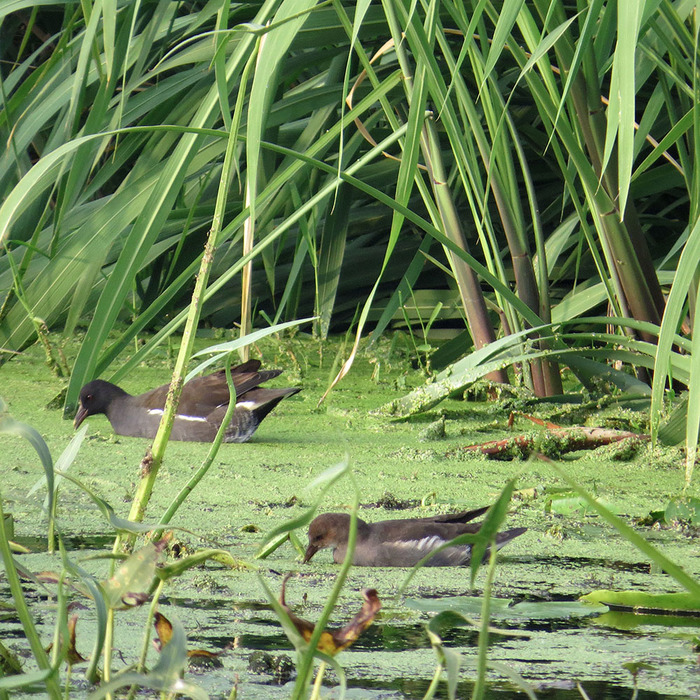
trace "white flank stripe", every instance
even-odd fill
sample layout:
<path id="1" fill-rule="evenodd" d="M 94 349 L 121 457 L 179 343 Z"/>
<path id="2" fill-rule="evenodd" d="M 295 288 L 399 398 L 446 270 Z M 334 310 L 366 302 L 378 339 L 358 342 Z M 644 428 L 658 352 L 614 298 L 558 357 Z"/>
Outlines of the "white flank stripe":
<path id="1" fill-rule="evenodd" d="M 432 536 L 426 537 L 419 540 L 413 540 L 397 541 L 395 544 L 401 547 L 415 549 L 430 551 L 440 546 L 447 541 L 436 535 Z"/>
<path id="2" fill-rule="evenodd" d="M 245 401 L 237 402 L 236 404 L 236 408 L 244 408 L 249 410 L 253 410 L 256 406 L 257 405 L 255 401 L 252 401 L 248 400 L 250 401 Z"/>
<path id="3" fill-rule="evenodd" d="M 206 418 L 198 416 L 193 416 L 181 414 L 176 414 L 175 420 L 181 420 L 195 422 L 206 422 Z M 148 412 L 149 415 L 155 415 L 162 416 L 163 412 L 163 409 L 149 409 Z"/>

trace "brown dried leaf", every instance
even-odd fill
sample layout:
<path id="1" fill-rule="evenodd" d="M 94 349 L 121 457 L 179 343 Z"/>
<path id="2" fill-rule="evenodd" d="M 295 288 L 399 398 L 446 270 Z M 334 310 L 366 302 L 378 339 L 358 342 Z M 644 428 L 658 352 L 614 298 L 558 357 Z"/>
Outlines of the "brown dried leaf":
<path id="1" fill-rule="evenodd" d="M 67 657 L 70 664 L 82 663 L 88 661 L 76 650 L 76 628 L 78 617 L 75 613 L 68 621 L 69 641 Z"/>
<path id="2" fill-rule="evenodd" d="M 362 608 L 349 623 L 340 629 L 330 630 L 324 630 L 318 643 L 317 650 L 332 656 L 352 645 L 362 633 L 373 622 L 374 618 L 381 607 L 381 602 L 375 589 L 364 589 L 362 593 L 364 601 Z M 280 593 L 279 602 L 289 616 L 296 629 L 308 643 L 311 638 L 315 628 L 314 624 L 295 615 L 285 603 L 285 588 L 289 575 L 283 581 Z"/>
<path id="3" fill-rule="evenodd" d="M 82 663 L 88 661 L 76 650 L 76 628 L 78 617 L 76 613 L 68 619 L 67 625 L 69 634 L 67 654 L 67 660 L 69 665 L 73 665 L 78 663 Z M 51 650 L 54 644 L 50 644 L 46 649 L 47 653 Z"/>
<path id="4" fill-rule="evenodd" d="M 154 625 L 158 638 L 154 643 L 159 652 L 170 641 L 173 632 L 172 625 L 168 619 L 160 613 L 156 613 L 154 617 Z M 225 649 L 218 653 L 200 649 L 188 650 L 187 656 L 194 661 L 200 661 L 204 660 L 211 661 L 217 660 L 220 655 Z"/>
<path id="5" fill-rule="evenodd" d="M 355 642 L 360 635 L 370 626 L 381 607 L 381 602 L 375 589 L 363 589 L 362 593 L 364 600 L 362 608 L 349 623 L 339 630 L 331 632 L 334 643 L 339 651 L 348 647 Z"/>
<path id="6" fill-rule="evenodd" d="M 156 647 L 159 651 L 169 642 L 172 636 L 172 625 L 166 617 L 160 613 L 156 613 L 154 617 L 154 625 L 158 638 L 155 643 Z"/>
<path id="7" fill-rule="evenodd" d="M 292 574 L 287 574 L 283 580 L 280 592 L 279 601 L 280 604 L 287 613 L 297 630 L 307 642 L 309 641 L 315 628 L 314 624 L 295 615 L 287 605 L 285 599 L 286 584 L 291 575 Z"/>

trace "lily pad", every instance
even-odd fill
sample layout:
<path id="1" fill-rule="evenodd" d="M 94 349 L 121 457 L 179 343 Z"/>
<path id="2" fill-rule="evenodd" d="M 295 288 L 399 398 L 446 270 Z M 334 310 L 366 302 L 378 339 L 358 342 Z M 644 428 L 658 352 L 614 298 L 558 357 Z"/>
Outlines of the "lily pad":
<path id="1" fill-rule="evenodd" d="M 693 526 L 700 526 L 700 499 L 691 497 L 687 499 L 671 501 L 667 506 L 664 513 L 664 520 L 670 524 L 674 522 L 681 521 L 686 522 Z"/>
<path id="2" fill-rule="evenodd" d="M 491 598 L 491 615 L 498 618 L 549 619 L 564 619 L 576 617 L 584 617 L 608 611 L 607 605 L 586 603 L 579 601 L 559 601 L 523 602 L 512 605 L 512 600 Z M 482 597 L 456 596 L 447 598 L 433 599 L 407 600 L 405 606 L 425 612 L 437 612 L 450 611 L 459 613 L 466 616 L 477 616 L 481 614 L 483 602 Z"/>
<path id="3" fill-rule="evenodd" d="M 613 608 L 648 614 L 692 614 L 700 616 L 700 597 L 686 592 L 678 593 L 670 593 L 652 594 L 639 591 L 614 591 L 601 589 L 582 596 L 580 600 L 595 603 L 601 603 Z"/>
<path id="4" fill-rule="evenodd" d="M 482 609 L 483 601 L 481 597 L 471 596 L 453 596 L 453 597 L 425 599 L 410 599 L 405 601 L 406 607 L 425 612 L 430 612 L 439 613 L 445 611 L 449 611 L 458 612 L 466 616 L 475 616 L 480 614 Z M 506 599 L 492 598 L 490 602 L 491 606 L 491 611 L 493 615 L 508 608 L 512 601 L 511 599 Z"/>

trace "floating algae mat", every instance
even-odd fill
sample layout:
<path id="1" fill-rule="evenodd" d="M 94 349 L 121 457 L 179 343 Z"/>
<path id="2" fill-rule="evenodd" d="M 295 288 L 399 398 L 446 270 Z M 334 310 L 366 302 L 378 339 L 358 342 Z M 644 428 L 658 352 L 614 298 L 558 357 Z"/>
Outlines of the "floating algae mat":
<path id="1" fill-rule="evenodd" d="M 325 346 L 322 364 L 317 344 L 298 334 L 294 340 L 268 341 L 255 348 L 266 366 L 284 368 L 281 385 L 302 386 L 301 393 L 281 403 L 246 444 L 223 445 L 208 473 L 172 520 L 172 534 L 158 565 L 172 567 L 201 549 L 219 549 L 248 566 L 230 567 L 213 558 L 169 578 L 163 585 L 158 612 L 185 630 L 188 651 L 211 651 L 211 663 L 192 658 L 185 679 L 213 697 L 228 697 L 234 685 L 240 698 L 288 698 L 293 686 L 295 653 L 261 585 L 260 576 L 276 595 L 287 572 L 298 572 L 287 582 L 286 603 L 299 618 L 316 621 L 340 570 L 327 550 L 303 566 L 298 550 L 287 540 L 263 561 L 254 558 L 267 532 L 305 514 L 320 493 L 308 485 L 331 466 L 349 458 L 352 478 L 340 478 L 321 500 L 321 511 L 347 511 L 359 489 L 361 518 L 371 521 L 397 517 L 420 517 L 486 505 L 494 501 L 510 478 L 517 477 L 517 490 L 504 526 L 529 528 L 499 553 L 493 589 L 488 657 L 487 698 L 523 697 L 519 677 L 538 698 L 581 698 L 577 682 L 591 698 L 630 698 L 636 686 L 639 698 L 692 698 L 700 695 L 697 661 L 698 618 L 611 612 L 606 607 L 579 603 L 579 596 L 598 590 L 680 593 L 682 589 L 600 517 L 568 495 L 566 484 L 542 461 L 493 461 L 463 447 L 509 437 L 533 427 L 507 423 L 514 404 L 448 400 L 423 416 L 399 422 L 371 412 L 424 381 L 401 352 L 402 342 L 380 344 L 369 356 L 360 356 L 349 376 L 317 407 L 328 383 L 337 346 Z M 478 626 L 487 571 L 480 570 L 471 589 L 469 568 L 423 568 L 405 586 L 406 569 L 352 568 L 330 620 L 330 627 L 342 627 L 359 611 L 363 589 L 376 589 L 383 607 L 355 644 L 334 657 L 344 670 L 350 698 L 423 698 L 438 663 L 426 626 L 440 614 L 440 643 L 461 656 L 456 696 L 469 696 L 476 676 Z M 635 525 L 652 511 L 662 510 L 683 486 L 683 455 L 672 449 L 654 452 L 645 444 L 625 454 L 614 445 L 565 455 L 565 471 L 693 577 L 700 580 L 700 552 L 693 528 Z M 20 437 L 0 434 L 3 509 L 14 517 L 14 540 L 30 552 L 15 555 L 29 607 L 45 648 L 53 641 L 57 605 L 55 575 L 62 571 L 61 555 L 48 553 L 44 485 L 29 493 L 44 473 L 35 451 Z M 118 517 L 127 517 L 148 441 L 115 436 L 105 418 L 90 418 L 86 437 L 68 473 L 113 508 Z M 47 405 L 63 387 L 46 369 L 39 349 L 33 348 L 0 367 L 1 391 L 13 417 L 37 428 L 56 458 L 73 436 L 72 424 Z M 58 488 L 57 523 L 69 561 L 103 583 L 109 578 L 112 529 L 90 494 L 66 479 Z M 208 445 L 171 443 L 146 518 L 155 523 L 202 462 Z M 150 597 L 145 604 L 116 612 L 112 676 L 133 666 L 157 633 L 147 622 Z M 24 674 L 36 669 L 13 605 L 6 579 L 0 580 L 0 642 L 19 659 Z M 75 586 L 65 590 L 74 607 L 77 652 L 89 658 L 99 628 L 94 603 Z M 165 350 L 120 383 L 133 394 L 168 381 L 170 360 Z M 69 681 L 69 697 L 87 697 L 94 688 L 84 677 L 85 664 L 74 664 Z M 339 697 L 339 676 L 328 670 L 322 696 Z M 12 693 L 12 697 L 45 697 L 46 688 L 41 684 Z M 640 415 L 611 405 L 615 420 L 641 421 Z M 519 407 L 546 420 L 552 404 Z M 145 665 L 156 668 L 160 655 L 151 646 Z M 605 425 L 608 413 L 587 416 L 588 424 Z M 444 679 L 438 687 L 438 697 L 448 697 Z M 556 499 L 566 499 L 566 509 L 557 507 Z M 295 532 L 305 546 L 305 530 Z"/>

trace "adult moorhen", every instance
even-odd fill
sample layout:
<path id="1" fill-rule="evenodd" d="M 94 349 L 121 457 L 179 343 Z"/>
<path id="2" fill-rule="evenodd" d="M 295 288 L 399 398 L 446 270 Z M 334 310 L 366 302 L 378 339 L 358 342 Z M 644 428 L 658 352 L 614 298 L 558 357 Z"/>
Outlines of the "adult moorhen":
<path id="1" fill-rule="evenodd" d="M 164 385 L 139 395 L 132 396 L 114 384 L 99 379 L 90 382 L 81 389 L 79 408 L 73 423 L 76 429 L 87 416 L 104 413 L 116 434 L 133 437 L 154 438 L 162 416 L 169 385 Z M 170 439 L 180 441 L 212 442 L 224 417 L 229 404 L 230 396 L 224 369 L 215 373 L 190 380 L 183 387 Z M 236 393 L 236 408 L 224 435 L 224 442 L 244 442 L 249 440 L 261 422 L 283 398 L 298 393 L 300 388 L 267 389 L 258 385 L 281 374 L 282 370 L 260 370 L 259 360 L 251 360 L 230 370 Z"/>
<path id="2" fill-rule="evenodd" d="M 431 552 L 460 535 L 477 533 L 483 524 L 468 522 L 488 511 L 488 506 L 461 513 L 435 516 L 424 518 L 390 520 L 368 523 L 357 517 L 357 535 L 353 558 L 353 565 L 385 567 L 394 566 L 408 567 L 413 566 Z M 316 552 L 324 548 L 333 547 L 333 558 L 336 563 L 342 563 L 346 556 L 351 516 L 346 513 L 327 513 L 314 518 L 309 527 L 309 544 L 304 557 L 304 563 L 308 562 Z M 471 556 L 471 544 L 447 547 L 426 561 L 426 566 L 456 566 L 469 564 Z M 527 528 L 515 528 L 496 534 L 496 545 L 498 549 L 511 540 L 525 532 Z"/>

